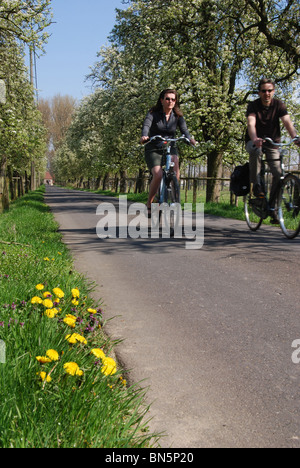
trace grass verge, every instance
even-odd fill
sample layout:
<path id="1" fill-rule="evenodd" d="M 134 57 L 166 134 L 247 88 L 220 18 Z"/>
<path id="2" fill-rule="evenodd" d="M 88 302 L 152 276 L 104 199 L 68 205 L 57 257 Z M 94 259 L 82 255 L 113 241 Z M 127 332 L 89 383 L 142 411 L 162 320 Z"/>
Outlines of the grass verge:
<path id="1" fill-rule="evenodd" d="M 73 268 L 73 263 L 69 252 L 61 240 L 57 225 L 49 209 L 44 203 L 44 189 L 42 188 L 25 196 L 14 203 L 9 211 L 0 215 L 0 339 L 3 346 L 0 358 L 4 362 L 0 364 L 0 448 L 144 448 L 157 445 L 159 438 L 148 431 L 146 418 L 148 409 L 145 405 L 145 392 L 139 388 L 127 386 L 123 374 L 112 357 L 113 344 L 103 332 L 105 321 L 101 304 L 95 304 L 90 296 L 93 286 Z"/>

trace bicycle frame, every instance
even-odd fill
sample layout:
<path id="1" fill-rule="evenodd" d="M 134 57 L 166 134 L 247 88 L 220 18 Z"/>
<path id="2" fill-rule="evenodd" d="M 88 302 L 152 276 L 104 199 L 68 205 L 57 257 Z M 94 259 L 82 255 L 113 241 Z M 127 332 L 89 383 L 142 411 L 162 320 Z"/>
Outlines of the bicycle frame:
<path id="1" fill-rule="evenodd" d="M 294 142 L 298 140 L 298 138 L 296 138 L 292 140 L 288 143 L 278 143 L 274 142 L 271 138 L 265 138 L 264 141 L 265 142 L 269 143 L 281 150 L 280 153 L 280 161 L 281 171 L 282 173 L 279 181 L 272 197 L 271 196 L 269 200 L 266 195 L 266 199 L 268 207 L 268 217 L 270 213 L 270 206 L 272 206 L 278 199 L 282 185 L 283 182 L 287 174 L 286 174 L 283 161 L 284 153 L 283 147 L 287 147 L 289 146 Z M 264 165 L 266 161 L 268 163 L 268 159 L 262 160 L 262 162 L 263 166 Z M 266 155 L 266 148 L 262 148 L 262 152 Z M 264 178 L 264 174 L 263 177 L 263 182 L 265 182 Z M 262 166 L 262 171 L 264 171 L 264 169 Z"/>
<path id="2" fill-rule="evenodd" d="M 180 141 L 184 141 L 186 143 L 190 145 L 191 144 L 188 138 L 183 135 L 181 137 L 173 139 L 171 138 L 165 138 L 159 135 L 157 135 L 150 138 L 148 144 L 156 140 L 160 140 L 165 147 L 163 147 L 164 154 L 166 157 L 165 168 L 162 164 L 163 174 L 160 189 L 160 195 L 159 202 L 160 204 L 164 203 L 164 193 L 167 186 L 167 179 L 170 174 L 174 175 L 174 170 L 175 164 L 172 160 L 171 149 L 171 144 L 176 143 Z"/>

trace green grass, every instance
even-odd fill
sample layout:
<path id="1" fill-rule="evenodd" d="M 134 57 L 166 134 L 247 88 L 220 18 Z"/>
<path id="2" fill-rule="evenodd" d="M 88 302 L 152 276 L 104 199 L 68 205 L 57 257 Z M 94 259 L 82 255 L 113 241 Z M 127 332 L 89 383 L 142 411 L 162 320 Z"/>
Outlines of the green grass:
<path id="1" fill-rule="evenodd" d="M 108 367 L 108 361 L 91 353 L 92 349 L 101 349 L 106 357 L 113 358 L 114 345 L 104 333 L 105 315 L 100 304 L 95 304 L 91 297 L 93 286 L 73 268 L 73 260 L 62 241 L 52 214 L 44 203 L 44 188 L 25 196 L 14 203 L 9 211 L 0 215 L 0 339 L 4 341 L 6 349 L 5 363 L 0 364 L 0 448 L 136 448 L 153 446 L 158 443 L 158 437 L 148 432 L 146 419 L 145 394 L 139 387 L 126 385 L 124 372 L 111 360 L 112 367 Z M 42 364 L 36 358 L 46 356 L 47 350 L 56 350 L 59 359 Z M 38 297 L 44 301 L 44 292 L 50 292 L 53 305 L 32 303 L 32 297 Z M 79 371 L 72 375 L 66 372 L 65 363 L 77 363 Z M 80 334 L 84 341 L 71 344 L 66 338 L 74 333 Z M 59 303 L 53 290 L 60 287 L 64 294 Z M 68 324 L 64 320 L 69 313 L 75 318 Z M 73 303 L 76 290 L 80 291 L 77 303 Z M 35 288 L 39 284 L 43 285 L 42 291 Z M 51 319 L 55 308 L 58 313 Z M 49 382 L 42 379 L 47 375 Z"/>

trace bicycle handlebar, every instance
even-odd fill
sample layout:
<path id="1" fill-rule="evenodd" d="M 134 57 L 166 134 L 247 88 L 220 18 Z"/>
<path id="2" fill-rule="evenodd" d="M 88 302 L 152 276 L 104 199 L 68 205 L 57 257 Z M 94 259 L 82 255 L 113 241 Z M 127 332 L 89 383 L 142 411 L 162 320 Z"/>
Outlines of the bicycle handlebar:
<path id="1" fill-rule="evenodd" d="M 172 138 L 162 137 L 161 135 L 158 135 L 151 137 L 149 141 L 145 143 L 145 146 L 154 141 L 158 139 L 159 140 L 160 140 L 166 144 L 169 144 L 173 142 L 184 141 L 188 144 L 191 145 L 191 143 L 189 139 L 184 135 L 178 138 Z"/>
<path id="2" fill-rule="evenodd" d="M 298 141 L 299 141 L 299 137 L 297 137 L 293 139 L 288 143 L 278 143 L 274 142 L 271 138 L 267 137 L 263 139 L 265 143 L 266 142 L 267 142 L 275 146 L 279 147 L 286 146 L 290 146 L 293 142 Z"/>

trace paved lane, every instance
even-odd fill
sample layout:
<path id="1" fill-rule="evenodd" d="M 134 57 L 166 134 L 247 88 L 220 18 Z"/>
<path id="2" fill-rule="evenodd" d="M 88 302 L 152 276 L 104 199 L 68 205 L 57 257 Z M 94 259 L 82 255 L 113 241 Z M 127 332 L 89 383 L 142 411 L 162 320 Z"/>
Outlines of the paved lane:
<path id="1" fill-rule="evenodd" d="M 278 229 L 265 227 L 258 233 L 250 233 L 243 222 L 205 216 L 205 244 L 201 250 L 185 250 L 185 239 L 113 239 L 99 240 L 94 229 L 99 219 L 96 215 L 97 206 L 104 201 L 118 201 L 91 194 L 48 186 L 46 200 L 55 214 L 65 241 L 74 255 L 76 268 L 97 283 L 95 298 L 104 298 L 107 317 L 118 316 L 108 324 L 108 332 L 115 338 L 125 339 L 118 347 L 118 357 L 130 371 L 130 379 L 149 387 L 148 398 L 152 403 L 150 429 L 167 432 L 161 446 L 178 448 L 207 447 L 300 447 L 300 366 L 292 363 L 292 341 L 300 339 L 299 266 L 300 240 L 287 241 Z"/>

